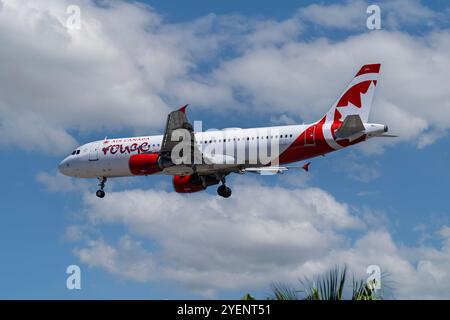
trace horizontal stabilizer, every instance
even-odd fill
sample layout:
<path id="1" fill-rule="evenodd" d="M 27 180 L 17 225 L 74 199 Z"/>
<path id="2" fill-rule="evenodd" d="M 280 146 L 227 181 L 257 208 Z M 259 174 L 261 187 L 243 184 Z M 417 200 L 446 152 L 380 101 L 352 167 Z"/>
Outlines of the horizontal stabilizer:
<path id="1" fill-rule="evenodd" d="M 387 134 L 383 134 L 376 137 L 392 138 L 396 138 L 400 136 L 397 135 Z"/>
<path id="2" fill-rule="evenodd" d="M 365 128 L 361 119 L 359 115 L 348 115 L 344 120 L 342 124 L 339 128 L 335 133 L 336 138 L 339 139 L 346 139 L 351 137 L 355 135 L 355 134 L 362 133 L 364 132 Z"/>
<path id="3" fill-rule="evenodd" d="M 307 172 L 309 172 L 309 167 L 311 164 L 311 162 L 310 162 L 306 163 L 306 164 L 302 166 L 302 169 Z"/>

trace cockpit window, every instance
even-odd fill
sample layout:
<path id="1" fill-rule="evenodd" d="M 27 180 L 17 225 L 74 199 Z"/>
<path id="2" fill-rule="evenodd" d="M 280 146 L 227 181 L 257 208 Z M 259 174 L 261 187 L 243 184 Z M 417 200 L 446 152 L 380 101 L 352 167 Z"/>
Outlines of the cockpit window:
<path id="1" fill-rule="evenodd" d="M 76 154 L 79 155 L 80 154 L 80 150 L 77 150 Z"/>
<path id="2" fill-rule="evenodd" d="M 73 151 L 71 155 L 75 155 L 77 151 L 76 149 L 75 151 Z"/>

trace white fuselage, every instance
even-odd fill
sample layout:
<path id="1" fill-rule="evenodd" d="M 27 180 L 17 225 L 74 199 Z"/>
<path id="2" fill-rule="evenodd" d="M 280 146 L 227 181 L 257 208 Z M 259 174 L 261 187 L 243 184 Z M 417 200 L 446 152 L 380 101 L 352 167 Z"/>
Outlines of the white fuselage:
<path id="1" fill-rule="evenodd" d="M 287 158 L 282 163 L 298 161 L 336 150 L 336 143 L 331 133 L 318 135 L 318 132 L 313 131 L 307 134 L 310 125 L 292 125 L 284 126 L 243 129 L 236 128 L 195 133 L 195 138 L 198 149 L 212 158 L 216 155 L 225 155 L 233 160 L 239 160 L 239 164 L 243 167 L 267 165 L 261 162 L 261 155 L 265 155 L 273 161 L 295 143 L 295 147 L 299 150 L 297 156 Z M 66 175 L 82 178 L 109 177 L 121 177 L 133 175 L 129 166 L 129 160 L 132 155 L 146 153 L 159 153 L 164 135 L 123 138 L 96 141 L 81 146 L 59 164 L 59 170 Z M 192 173 L 192 168 L 188 166 L 176 166 L 164 169 L 161 173 L 171 175 L 186 175 Z M 384 130 L 384 125 L 365 124 L 367 138 L 382 134 Z M 227 165 L 222 164 L 198 165 L 197 171 L 203 173 L 213 172 Z M 324 126 L 321 130 L 331 130 L 330 127 Z M 231 166 L 237 166 L 234 162 Z"/>

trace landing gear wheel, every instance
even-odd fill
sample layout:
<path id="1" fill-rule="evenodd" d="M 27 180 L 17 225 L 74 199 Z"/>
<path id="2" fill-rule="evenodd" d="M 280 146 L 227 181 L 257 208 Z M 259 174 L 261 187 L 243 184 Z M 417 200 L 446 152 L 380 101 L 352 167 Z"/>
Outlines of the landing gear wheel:
<path id="1" fill-rule="evenodd" d="M 104 198 L 106 194 L 105 193 L 103 190 L 99 190 L 96 192 L 96 196 L 99 198 Z"/>
<path id="2" fill-rule="evenodd" d="M 104 188 L 106 183 L 107 179 L 106 177 L 100 177 L 98 178 L 99 182 L 99 185 L 100 189 L 96 192 L 96 196 L 99 198 L 104 198 L 105 196 Z"/>
<path id="3" fill-rule="evenodd" d="M 218 187 L 217 192 L 221 197 L 228 198 L 231 196 L 232 192 L 232 190 L 228 187 L 226 185 L 222 185 Z"/>

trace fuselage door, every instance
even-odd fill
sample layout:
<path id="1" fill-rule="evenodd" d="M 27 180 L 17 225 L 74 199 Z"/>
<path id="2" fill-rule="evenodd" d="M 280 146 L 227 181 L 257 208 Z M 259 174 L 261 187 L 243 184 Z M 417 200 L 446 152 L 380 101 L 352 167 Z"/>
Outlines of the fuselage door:
<path id="1" fill-rule="evenodd" d="M 314 146 L 315 144 L 315 134 L 316 126 L 314 125 L 306 129 L 305 134 L 305 146 Z"/>
<path id="2" fill-rule="evenodd" d="M 98 161 L 99 159 L 99 152 L 100 144 L 98 143 L 93 143 L 90 148 L 89 157 L 89 161 Z"/>

